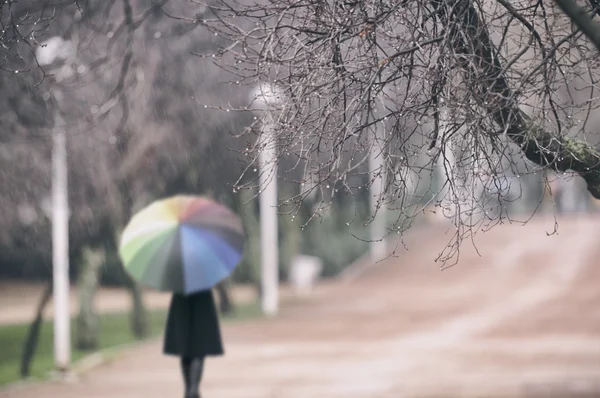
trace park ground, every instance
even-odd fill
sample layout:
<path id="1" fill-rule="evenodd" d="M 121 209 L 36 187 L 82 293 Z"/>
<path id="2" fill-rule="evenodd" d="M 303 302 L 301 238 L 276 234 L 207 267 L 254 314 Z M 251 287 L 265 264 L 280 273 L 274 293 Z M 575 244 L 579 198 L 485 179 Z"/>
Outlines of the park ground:
<path id="1" fill-rule="evenodd" d="M 223 357 L 209 359 L 202 388 L 205 398 L 368 398 L 426 397 L 431 398 L 507 398 L 522 397 L 541 398 L 600 397 L 600 271 L 599 218 L 586 216 L 559 220 L 558 234 L 548 235 L 554 228 L 554 218 L 535 219 L 526 225 L 504 225 L 476 235 L 477 251 L 469 241 L 462 246 L 459 265 L 444 271 L 433 260 L 451 237 L 451 229 L 441 224 L 426 226 L 407 233 L 405 241 L 408 250 L 399 249 L 394 257 L 380 263 L 366 266 L 336 281 L 319 285 L 311 296 L 287 301 L 279 316 L 224 324 L 223 331 L 227 354 Z M 1 398 L 102 398 L 106 397 L 149 398 L 181 397 L 182 391 L 177 359 L 161 355 L 161 340 L 156 340 L 121 351 L 115 359 L 76 375 L 76 379 L 68 382 L 47 382 L 25 385 L 0 391 Z M 164 305 L 164 298 L 156 297 L 153 305 Z M 3 315 L 16 323 L 18 315 Z M 111 308 L 107 300 L 103 308 Z"/>

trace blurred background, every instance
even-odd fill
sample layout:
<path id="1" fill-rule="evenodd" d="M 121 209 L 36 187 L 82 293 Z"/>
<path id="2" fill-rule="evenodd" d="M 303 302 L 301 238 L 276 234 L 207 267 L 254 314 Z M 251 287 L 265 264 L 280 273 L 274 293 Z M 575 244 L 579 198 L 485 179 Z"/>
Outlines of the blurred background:
<path id="1" fill-rule="evenodd" d="M 190 27 L 154 8 L 132 1 L 137 20 L 128 21 L 127 13 L 109 1 L 81 16 L 75 5 L 64 9 L 45 29 L 45 41 L 35 48 L 43 71 L 20 70 L 32 57 L 22 47 L 0 75 L 0 204 L 0 387 L 1 396 L 154 396 L 169 396 L 179 386 L 177 364 L 161 358 L 159 343 L 170 295 L 143 289 L 126 275 L 116 254 L 120 232 L 133 213 L 156 199 L 180 193 L 207 195 L 229 206 L 242 216 L 248 239 L 245 256 L 232 277 L 214 291 L 224 320 L 228 359 L 208 370 L 206 390 L 222 397 L 369 396 L 495 396 L 530 396 L 543 397 L 600 396 L 600 329 L 596 233 L 600 228 L 597 204 L 580 178 L 543 171 L 531 172 L 515 158 L 495 191 L 485 191 L 478 200 L 493 220 L 505 220 L 457 249 L 458 265 L 441 273 L 436 258 L 454 244 L 454 227 L 440 209 L 447 173 L 438 168 L 409 171 L 402 203 L 389 203 L 380 215 L 386 237 L 373 236 L 369 165 L 365 164 L 351 176 L 352 192 L 333 197 L 327 211 L 322 211 L 324 190 L 315 189 L 299 203 L 278 209 L 278 258 L 282 311 L 274 320 L 261 318 L 261 274 L 259 190 L 238 188 L 243 170 L 247 182 L 257 178 L 256 161 L 245 150 L 254 143 L 247 135 L 237 138 L 260 114 L 229 111 L 247 104 L 251 89 L 237 86 L 232 75 L 214 65 L 206 55 L 216 48 L 219 39 Z M 74 386 L 17 384 L 21 380 L 46 379 L 54 367 L 52 317 L 52 159 L 58 133 L 65 135 L 68 183 L 69 267 L 74 368 L 90 370 L 91 377 Z M 300 195 L 302 175 L 288 167 L 284 158 L 279 166 L 277 193 L 282 200 Z M 143 340 L 148 342 L 122 355 L 117 370 L 93 366 L 95 353 L 118 352 L 124 345 Z M 205 7 L 182 2 L 169 11 L 201 17 Z M 372 239 L 386 241 L 386 256 L 374 260 Z M 134 371 L 129 384 L 115 384 L 114 372 Z M 159 361 L 151 373 L 143 365 Z"/>

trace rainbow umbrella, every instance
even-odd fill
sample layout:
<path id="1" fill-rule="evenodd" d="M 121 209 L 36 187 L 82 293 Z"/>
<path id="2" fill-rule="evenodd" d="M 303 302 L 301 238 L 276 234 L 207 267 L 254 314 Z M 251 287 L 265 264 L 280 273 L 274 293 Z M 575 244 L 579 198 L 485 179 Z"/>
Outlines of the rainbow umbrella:
<path id="1" fill-rule="evenodd" d="M 240 219 L 225 206 L 203 197 L 181 195 L 156 201 L 136 214 L 130 221 L 123 232 L 119 249 L 119 253 L 125 268 L 134 278 L 144 285 L 160 290 L 188 294 L 212 288 L 219 282 L 230 275 L 243 256 L 244 234 Z"/>

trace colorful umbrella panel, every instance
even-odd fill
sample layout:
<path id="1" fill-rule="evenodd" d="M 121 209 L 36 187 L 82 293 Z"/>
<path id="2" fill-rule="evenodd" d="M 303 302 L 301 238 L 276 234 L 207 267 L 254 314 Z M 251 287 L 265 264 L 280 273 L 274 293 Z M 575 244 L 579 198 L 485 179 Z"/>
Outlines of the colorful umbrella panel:
<path id="1" fill-rule="evenodd" d="M 137 280 L 147 286 L 160 290 L 187 294 L 210 289 L 231 274 L 243 256 L 244 238 L 243 228 L 240 219 L 233 212 L 224 206 L 207 198 L 181 195 L 157 201 L 135 215 L 123 232 L 119 252 L 126 270 Z"/>

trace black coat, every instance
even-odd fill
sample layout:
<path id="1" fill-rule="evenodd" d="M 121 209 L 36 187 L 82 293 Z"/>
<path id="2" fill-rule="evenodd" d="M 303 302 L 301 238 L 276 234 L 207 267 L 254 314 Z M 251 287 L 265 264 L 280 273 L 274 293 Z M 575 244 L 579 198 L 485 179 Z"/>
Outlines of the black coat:
<path id="1" fill-rule="evenodd" d="M 218 316 L 211 291 L 202 291 L 188 296 L 177 294 L 173 294 L 169 310 L 164 341 L 164 354 L 193 358 L 221 355 L 224 353 L 221 337 Z"/>

